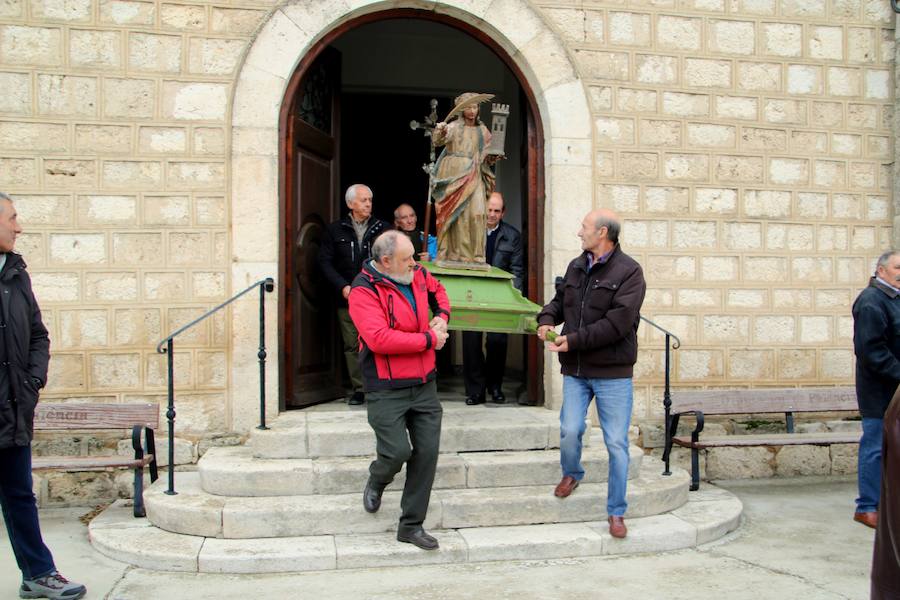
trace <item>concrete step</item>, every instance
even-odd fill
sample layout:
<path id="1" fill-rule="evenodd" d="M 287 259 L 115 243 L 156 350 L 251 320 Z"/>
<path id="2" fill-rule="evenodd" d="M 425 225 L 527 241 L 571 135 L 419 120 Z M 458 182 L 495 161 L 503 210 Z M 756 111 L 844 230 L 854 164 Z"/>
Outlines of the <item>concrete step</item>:
<path id="1" fill-rule="evenodd" d="M 682 549 L 713 541 L 738 527 L 742 510 L 741 502 L 729 492 L 706 483 L 700 491 L 690 493 L 687 503 L 666 514 L 642 517 L 627 516 L 628 536 L 623 540 L 612 538 L 603 519 L 564 523 L 430 530 L 442 544 L 439 550 L 430 553 L 396 541 L 393 532 L 249 539 L 217 539 L 171 533 L 155 527 L 146 519 L 133 519 L 129 501 L 118 501 L 89 524 L 89 535 L 94 548 L 108 557 L 147 569 L 212 573 L 265 573 L 367 568 L 401 564 L 410 566 L 440 563 L 472 563 L 503 560 L 534 560 L 641 553 Z M 580 487 L 571 498 L 575 498 L 585 490 Z"/>
<path id="2" fill-rule="evenodd" d="M 145 492 L 145 502 L 149 519 L 156 526 L 171 532 L 211 537 L 238 538 L 284 537 L 318 535 L 376 533 L 394 530 L 398 521 L 401 491 L 384 492 L 381 510 L 375 514 L 364 513 L 361 504 L 361 490 L 346 494 L 256 497 L 217 496 L 202 491 L 198 473 L 179 473 L 174 497 L 164 494 L 165 482 L 160 479 Z M 606 485 L 602 483 L 584 483 L 569 498 L 562 500 L 553 495 L 553 485 L 543 485 L 466 489 L 434 489 L 425 525 L 428 529 L 441 529 L 600 520 L 605 519 Z M 660 465 L 654 464 L 649 467 L 645 465 L 628 486 L 629 514 L 634 517 L 654 515 L 676 509 L 687 500 L 689 474 L 679 468 L 669 477 L 660 476 Z"/>
<path id="3" fill-rule="evenodd" d="M 285 459 L 371 455 L 375 447 L 375 436 L 367 421 L 365 406 L 355 409 L 308 411 L 289 411 L 278 416 L 268 430 L 252 430 L 250 442 L 254 455 L 261 458 L 280 458 Z M 559 448 L 558 413 L 543 408 L 501 405 L 457 406 L 445 405 L 442 423 L 441 452 L 448 453 L 505 450 L 525 450 Z M 589 436 L 585 436 L 585 446 L 592 444 Z"/>
<path id="4" fill-rule="evenodd" d="M 223 496 L 285 496 L 319 494 L 339 494 L 361 492 L 368 478 L 368 467 L 373 457 L 343 457 L 304 459 L 266 459 L 253 457 L 252 448 L 240 447 L 210 448 L 198 463 L 202 490 L 211 494 Z M 559 449 L 548 450 L 454 453 L 440 454 L 434 489 L 481 488 L 556 484 L 560 479 Z M 584 483 L 599 483 L 607 481 L 608 455 L 603 445 L 584 449 L 582 461 L 586 474 Z M 635 477 L 640 468 L 643 453 L 639 447 L 630 446 L 629 477 Z M 405 479 L 404 469 L 387 490 L 402 490 Z"/>

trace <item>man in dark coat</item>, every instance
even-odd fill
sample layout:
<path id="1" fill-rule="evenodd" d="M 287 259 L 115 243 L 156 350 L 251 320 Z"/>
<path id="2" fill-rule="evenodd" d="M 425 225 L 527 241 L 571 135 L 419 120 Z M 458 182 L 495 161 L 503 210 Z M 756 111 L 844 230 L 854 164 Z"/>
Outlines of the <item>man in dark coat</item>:
<path id="1" fill-rule="evenodd" d="M 362 184 L 353 184 L 346 190 L 345 201 L 349 209 L 349 214 L 328 226 L 322 240 L 318 258 L 319 267 L 336 293 L 337 312 L 346 364 L 354 392 L 347 403 L 358 406 L 364 402 L 363 382 L 358 363 L 358 333 L 349 314 L 347 299 L 350 293 L 352 281 L 360 271 L 363 263 L 371 257 L 371 248 L 374 241 L 381 233 L 390 229 L 389 224 L 372 216 L 373 195 L 371 189 Z"/>
<path id="2" fill-rule="evenodd" d="M 884 436 L 882 454 L 882 472 L 880 509 L 876 531 L 871 578 L 871 600 L 900 600 L 900 390 L 897 391 L 884 416 Z"/>
<path id="3" fill-rule="evenodd" d="M 563 376 L 563 403 L 560 414 L 560 447 L 562 478 L 554 493 L 559 498 L 569 497 L 584 476 L 581 455 L 586 413 L 594 399 L 609 458 L 607 511 L 610 535 L 622 539 L 628 534 L 623 517 L 627 509 L 626 492 L 629 460 L 628 435 L 633 403 L 633 367 L 637 359 L 637 331 L 646 285 L 640 264 L 621 250 L 618 240 L 621 223 L 612 211 L 601 209 L 590 212 L 583 220 L 578 234 L 582 241 L 582 254 L 571 261 L 554 297 L 537 316 L 539 338 L 548 341 L 548 349 L 558 354 Z M 562 334 L 554 339 L 548 335 L 555 325 L 565 322 Z"/>
<path id="4" fill-rule="evenodd" d="M 854 520 L 872 528 L 876 527 L 879 506 L 883 425 L 884 414 L 900 381 L 900 276 L 900 252 L 891 250 L 881 255 L 878 260 L 875 274 L 853 304 L 852 311 L 854 322 L 854 349 L 856 357 L 856 389 L 863 431 L 859 446 L 858 465 L 858 495 Z"/>
<path id="5" fill-rule="evenodd" d="M 490 393 L 494 403 L 505 403 L 505 396 L 501 388 L 505 371 L 509 335 L 501 333 L 486 333 L 486 354 L 482 349 L 482 333 L 466 331 L 463 335 L 463 349 L 464 375 L 467 405 L 483 404 L 486 400 L 486 392 Z M 501 194 L 495 192 L 489 196 L 487 214 L 486 260 L 488 264 L 508 272 L 514 276 L 513 284 L 521 293 L 523 290 L 524 270 L 522 245 L 520 232 L 501 219 L 505 214 L 505 203 Z"/>
<path id="6" fill-rule="evenodd" d="M 42 540 L 31 472 L 31 447 L 34 414 L 40 390 L 46 382 L 49 359 L 49 334 L 42 322 L 41 313 L 31 289 L 31 282 L 22 257 L 13 252 L 16 238 L 21 232 L 12 200 L 6 194 L 0 193 L 0 452 L 0 504 L 13 552 L 23 578 L 19 594 L 23 598 L 77 599 L 87 592 L 83 585 L 66 580 L 57 570 L 51 553 Z"/>
<path id="7" fill-rule="evenodd" d="M 394 211 L 394 225 L 397 230 L 403 232 L 408 238 L 413 245 L 414 251 L 414 257 L 416 261 L 429 260 L 429 256 L 427 250 L 427 244 L 424 239 L 424 232 L 417 228 L 417 216 L 415 211 L 411 205 L 405 203 L 398 206 Z"/>

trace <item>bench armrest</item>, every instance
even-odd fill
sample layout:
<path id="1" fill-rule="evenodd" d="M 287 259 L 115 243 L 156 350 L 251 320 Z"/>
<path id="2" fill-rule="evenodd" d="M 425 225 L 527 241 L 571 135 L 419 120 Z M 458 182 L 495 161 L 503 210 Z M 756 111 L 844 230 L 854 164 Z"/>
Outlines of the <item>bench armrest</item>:
<path id="1" fill-rule="evenodd" d="M 156 453 L 154 432 L 152 428 L 135 424 L 132 428 L 132 444 L 135 454 L 135 461 L 143 461 L 145 454 L 150 457 L 149 467 L 151 482 L 155 482 L 158 478 L 157 457 Z M 145 517 L 145 511 L 143 501 L 143 466 L 134 468 L 134 517 Z M 144 434 L 142 442 L 142 430 Z"/>

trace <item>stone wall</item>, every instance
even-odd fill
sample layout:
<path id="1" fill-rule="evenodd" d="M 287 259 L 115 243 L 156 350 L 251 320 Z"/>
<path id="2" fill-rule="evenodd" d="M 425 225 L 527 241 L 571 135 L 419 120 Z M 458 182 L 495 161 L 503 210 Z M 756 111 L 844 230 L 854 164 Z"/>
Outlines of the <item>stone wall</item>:
<path id="1" fill-rule="evenodd" d="M 657 0 L 645 2 L 539 2 L 542 14 L 558 28 L 585 81 L 593 110 L 595 206 L 610 206 L 626 217 L 622 246 L 643 264 L 649 284 L 643 314 L 679 335 L 684 345 L 674 353 L 674 386 L 719 387 L 830 385 L 853 383 L 851 303 L 870 275 L 877 255 L 891 243 L 891 184 L 894 50 L 893 15 L 888 2 L 857 0 Z M 660 335 L 644 325 L 636 381 L 636 420 L 659 418 L 662 410 L 663 343 Z"/>
<path id="2" fill-rule="evenodd" d="M 274 1 L 0 0 L 0 189 L 14 194 L 25 231 L 17 246 L 27 259 L 54 345 L 47 398 L 110 401 L 163 400 L 166 361 L 153 348 L 161 337 L 240 288 L 255 270 L 269 270 L 276 252 L 272 235 L 244 235 L 255 218 L 262 181 L 267 181 L 265 232 L 274 231 L 276 124 L 251 119 L 279 105 L 285 74 L 301 55 L 285 55 L 298 35 L 306 45 L 336 23 L 364 12 L 399 6 L 433 8 L 485 28 L 518 62 L 537 95 L 547 138 L 546 290 L 578 248 L 575 226 L 589 206 L 610 206 L 626 217 L 623 246 L 644 265 L 649 287 L 643 313 L 679 335 L 684 346 L 673 354 L 675 387 L 846 385 L 853 379 L 850 304 L 870 273 L 873 260 L 890 241 L 894 42 L 893 19 L 888 0 L 596 0 L 586 1 L 450 0 L 444 2 L 348 0 L 289 3 L 273 13 Z M 179 434 L 192 441 L 233 428 L 253 421 L 250 410 L 232 404 L 239 356 L 256 354 L 236 347 L 246 309 L 212 320 L 180 340 L 176 350 Z M 636 382 L 635 421 L 659 421 L 663 375 L 662 337 L 643 326 Z M 586 97 L 594 124 L 590 144 L 564 123 L 577 120 Z M 548 357 L 548 407 L 559 406 L 560 386 L 553 357 Z M 238 201 L 231 191 L 252 198 L 252 211 Z M 592 168 L 593 182 L 571 175 Z M 259 175 L 235 177 L 243 168 Z"/>

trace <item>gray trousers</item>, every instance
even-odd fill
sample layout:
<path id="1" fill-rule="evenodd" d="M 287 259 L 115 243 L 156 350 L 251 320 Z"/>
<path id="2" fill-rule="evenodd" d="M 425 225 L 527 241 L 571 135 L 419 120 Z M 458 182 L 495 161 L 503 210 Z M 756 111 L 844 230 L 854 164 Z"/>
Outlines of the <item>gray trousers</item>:
<path id="1" fill-rule="evenodd" d="M 406 479 L 401 502 L 401 514 L 398 533 L 409 534 L 421 527 L 427 513 L 439 452 L 442 415 L 442 408 L 436 393 L 436 384 L 432 382 L 398 390 L 373 391 L 366 394 L 368 422 L 376 434 L 376 458 L 370 465 L 369 471 L 373 485 L 381 487 L 388 485 L 406 462 Z"/>
<path id="2" fill-rule="evenodd" d="M 354 392 L 363 392 L 363 383 L 358 361 L 358 332 L 350 316 L 349 309 L 342 307 L 337 307 L 337 313 L 343 345 L 343 351 L 349 375 Z"/>

